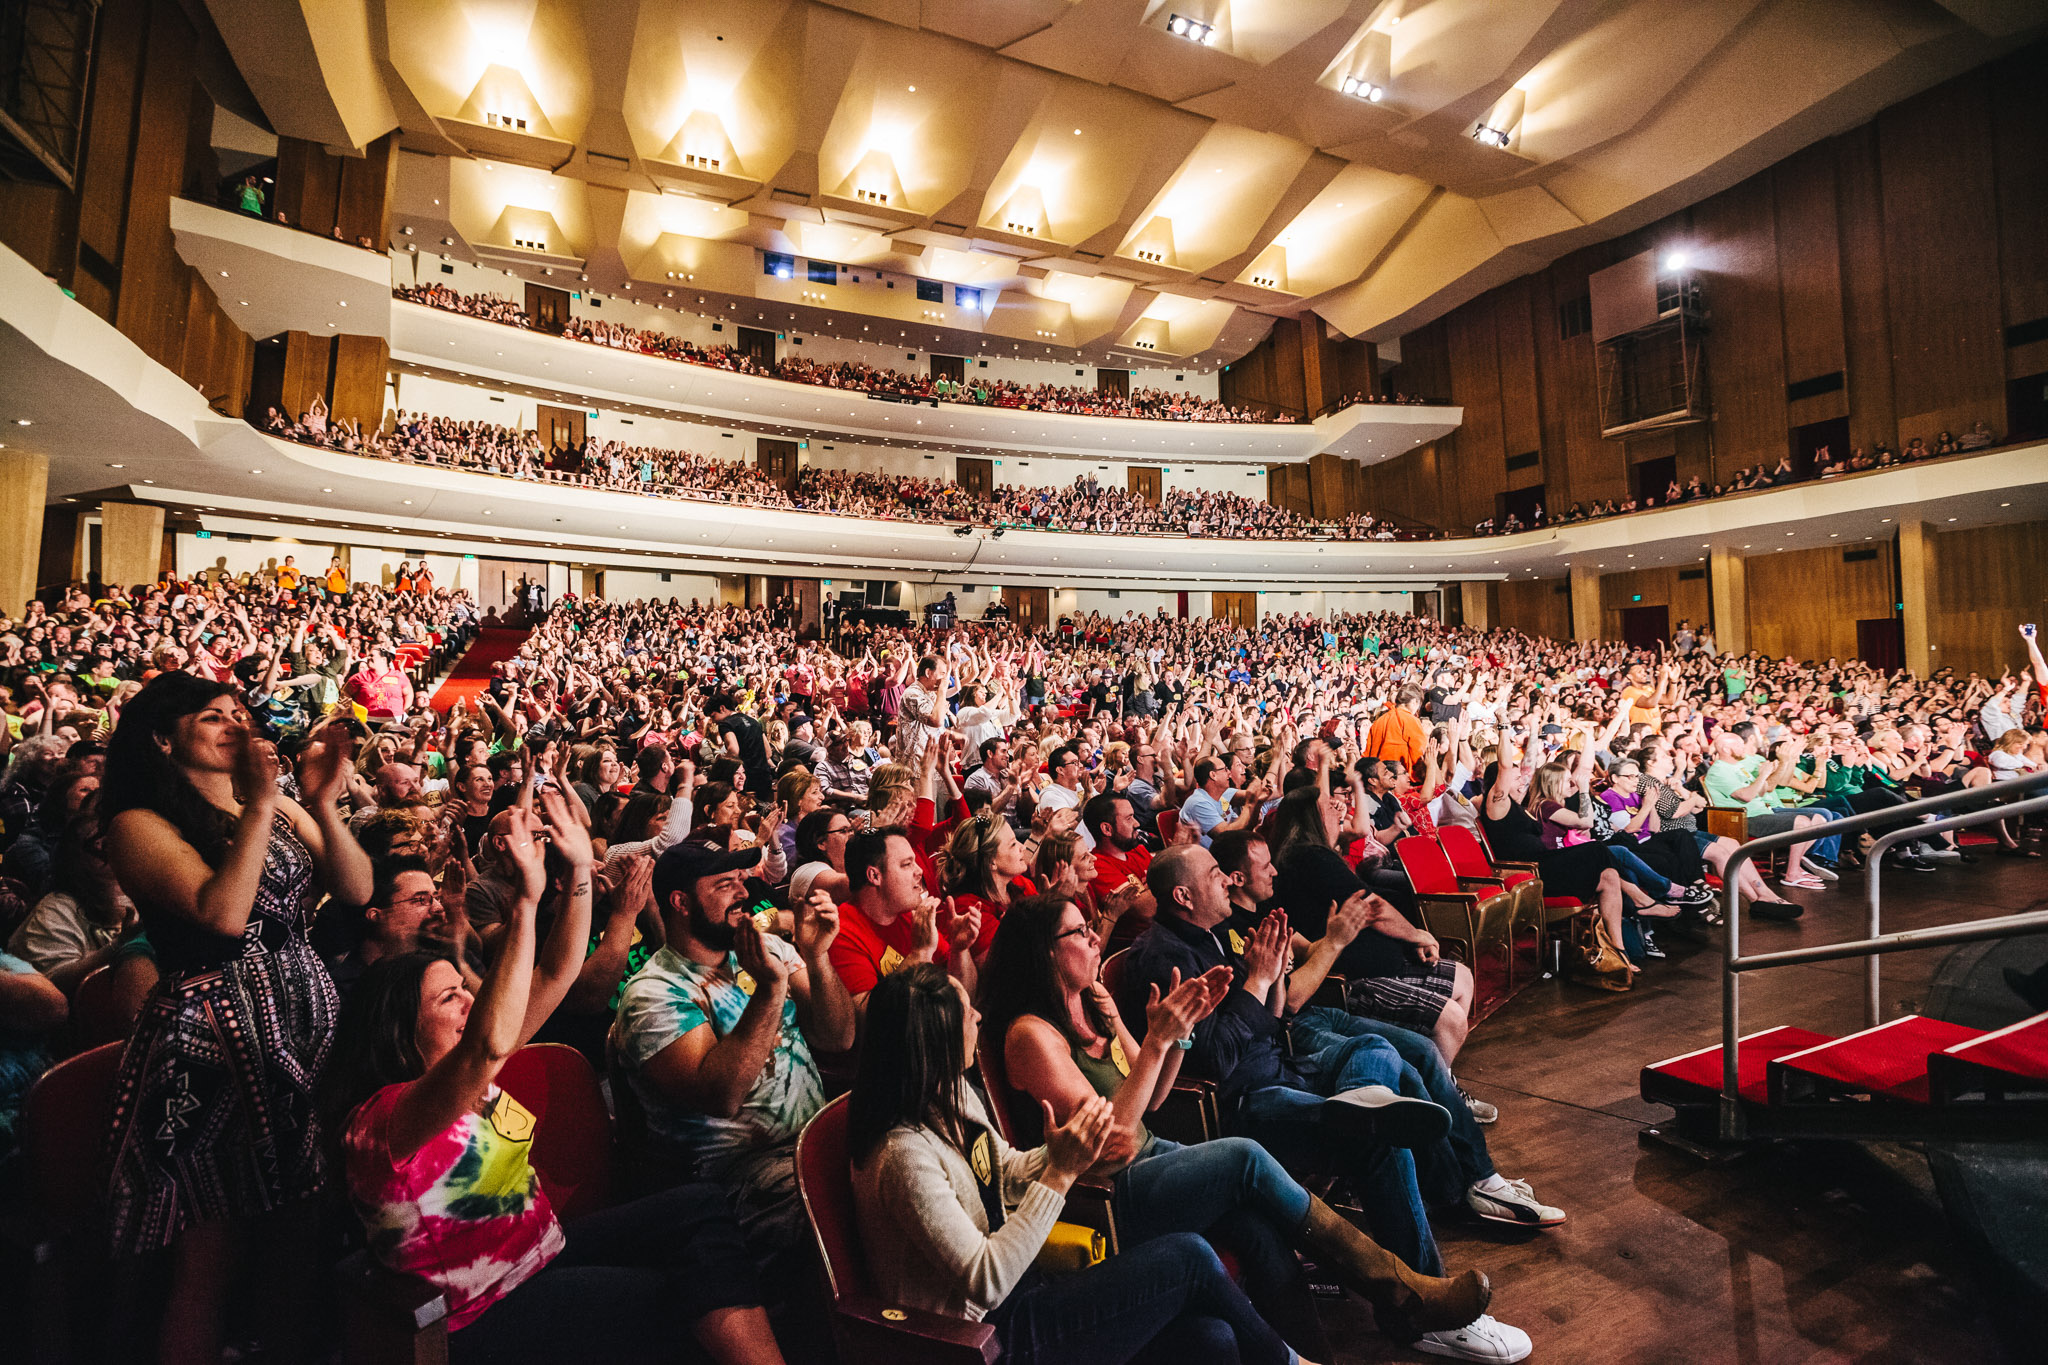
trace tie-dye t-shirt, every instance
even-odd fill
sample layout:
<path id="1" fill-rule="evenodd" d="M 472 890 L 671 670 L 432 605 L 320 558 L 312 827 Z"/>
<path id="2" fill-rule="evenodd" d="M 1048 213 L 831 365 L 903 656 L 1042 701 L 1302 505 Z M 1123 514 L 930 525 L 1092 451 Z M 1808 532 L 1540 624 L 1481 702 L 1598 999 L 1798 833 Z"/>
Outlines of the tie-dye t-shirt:
<path id="1" fill-rule="evenodd" d="M 423 1277 L 438 1287 L 447 1300 L 449 1329 L 460 1329 L 551 1261 L 565 1246 L 563 1233 L 530 1160 L 535 1117 L 513 1097 L 493 1085 L 480 1112 L 468 1113 L 401 1163 L 390 1152 L 389 1123 L 407 1084 L 385 1086 L 351 1114 L 344 1140 L 349 1191 L 366 1228 L 372 1253 L 391 1270 Z"/>
<path id="2" fill-rule="evenodd" d="M 755 987 L 732 953 L 717 967 L 703 966 L 664 946 L 627 984 L 610 1039 L 616 1054 L 626 1063 L 631 1082 L 646 1111 L 650 1131 L 676 1154 L 693 1159 L 701 1175 L 720 1179 L 734 1163 L 769 1147 L 788 1146 L 824 1103 L 822 1079 L 798 1023 L 793 998 L 785 998 L 775 1049 L 732 1119 L 684 1110 L 670 1104 L 643 1074 L 645 1063 L 679 1039 L 707 1022 L 718 1039 L 731 1034 L 749 1003 Z M 802 965 L 798 953 L 780 938 L 764 936 L 765 947 L 793 971 Z"/>

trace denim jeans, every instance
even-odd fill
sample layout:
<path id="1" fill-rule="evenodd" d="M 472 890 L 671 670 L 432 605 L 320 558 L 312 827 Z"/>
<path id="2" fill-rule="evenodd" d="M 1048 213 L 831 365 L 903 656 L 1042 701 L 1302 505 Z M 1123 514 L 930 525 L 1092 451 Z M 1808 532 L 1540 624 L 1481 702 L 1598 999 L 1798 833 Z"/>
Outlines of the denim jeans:
<path id="1" fill-rule="evenodd" d="M 1651 896 L 1661 900 L 1669 895 L 1673 883 L 1649 866 L 1632 850 L 1613 845 L 1605 845 L 1620 876 Z"/>
<path id="2" fill-rule="evenodd" d="M 1321 1124 L 1321 1109 L 1325 1098 L 1362 1086 L 1378 1084 L 1401 1092 L 1405 1076 L 1413 1076 L 1394 1044 L 1374 1033 L 1331 1027 L 1312 1038 L 1322 1046 L 1307 1049 L 1297 1043 L 1295 1063 L 1312 1089 L 1276 1085 L 1251 1091 L 1242 1098 L 1238 1118 L 1244 1135 L 1253 1138 L 1289 1167 L 1331 1169 L 1349 1178 L 1376 1240 L 1414 1269 L 1430 1275 L 1442 1274 L 1442 1262 L 1430 1228 L 1417 1180 L 1415 1159 L 1409 1150 L 1377 1142 L 1338 1143 Z M 1318 1009 L 1303 1014 L 1351 1018 L 1337 1011 Z"/>
<path id="3" fill-rule="evenodd" d="M 1289 1239 L 1305 1222 L 1311 1197 L 1264 1147 L 1247 1138 L 1225 1137 L 1190 1147 L 1156 1139 L 1147 1155 L 1119 1172 L 1114 1181 L 1112 1206 L 1121 1242 L 1132 1244 L 1179 1232 L 1196 1232 L 1227 1248 L 1238 1260 L 1246 1293 L 1262 1311 L 1285 1295 L 1296 1294 L 1305 1282 Z"/>
<path id="4" fill-rule="evenodd" d="M 1183 1231 L 1124 1247 L 1117 1256 L 1075 1274 L 1047 1277 L 1034 1268 L 987 1318 L 998 1331 L 1008 1365 L 1120 1365 L 1128 1360 L 1160 1365 L 1294 1365 L 1296 1357 L 1227 1274 L 1212 1247 L 1197 1234 Z"/>
<path id="5" fill-rule="evenodd" d="M 1411 1149 L 1416 1162 L 1419 1184 L 1432 1205 L 1459 1204 L 1467 1187 L 1496 1173 L 1484 1136 L 1461 1094 L 1451 1071 L 1433 1040 L 1423 1034 L 1366 1017 L 1317 1006 L 1296 1016 L 1292 1032 L 1297 1052 L 1319 1051 L 1331 1035 L 1374 1034 L 1392 1044 L 1406 1065 L 1399 1085 L 1392 1087 L 1405 1096 L 1428 1099 L 1447 1109 L 1451 1120 L 1448 1136 L 1430 1147 Z"/>

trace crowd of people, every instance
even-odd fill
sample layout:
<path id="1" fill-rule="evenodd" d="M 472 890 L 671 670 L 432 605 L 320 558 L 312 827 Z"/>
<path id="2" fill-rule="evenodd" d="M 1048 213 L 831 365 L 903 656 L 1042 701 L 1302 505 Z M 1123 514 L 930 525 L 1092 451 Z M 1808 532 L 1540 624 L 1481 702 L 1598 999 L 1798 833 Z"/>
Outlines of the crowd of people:
<path id="1" fill-rule="evenodd" d="M 1280 412 L 1228 404 L 1181 391 L 1139 388 L 1128 392 L 983 378 L 971 371 L 962 379 L 912 374 L 855 361 L 817 362 L 798 356 L 766 361 L 736 347 L 705 347 L 670 333 L 585 317 L 569 319 L 560 334 L 567 339 L 724 370 L 816 386 L 876 394 L 900 400 L 942 402 L 1090 416 L 1214 423 L 1265 424 L 1299 422 L 1300 418 Z M 394 295 L 402 300 L 530 329 L 533 323 L 520 304 L 502 297 L 465 295 L 442 285 L 395 288 Z"/>
<path id="2" fill-rule="evenodd" d="M 1515 512 L 1480 522 L 1474 528 L 1476 535 L 1509 534 L 1554 524 L 1563 525 L 1814 480 L 1824 480 L 1877 469 L 1885 469 L 1939 457 L 1988 449 L 1999 443 L 1988 424 L 1980 420 L 1959 438 L 1944 429 L 1931 447 L 1923 438 L 1914 437 L 1900 453 L 1882 441 L 1872 450 L 1859 446 L 1842 455 L 1823 445 L 1796 464 L 1788 453 L 1773 467 L 1763 462 L 1738 470 L 1727 483 L 1707 483 L 1697 475 L 1682 483 L 1674 477 L 1660 495 L 1647 491 L 1626 497 L 1576 501 L 1560 516 L 1548 519 L 1541 504 L 1536 504 L 1527 523 Z"/>
<path id="3" fill-rule="evenodd" d="M 1119 534 L 1175 535 L 1231 539 L 1397 540 L 1395 525 L 1364 512 L 1336 520 L 1316 520 L 1259 499 L 1221 491 L 1166 489 L 1157 503 L 1134 491 L 1102 485 L 1091 472 L 1065 486 L 1001 487 L 980 494 L 947 479 L 803 466 L 789 489 L 756 466 L 706 455 L 588 437 L 580 447 L 549 447 L 537 432 L 488 422 L 457 420 L 397 409 L 381 429 L 365 434 L 358 423 L 333 419 L 319 398 L 295 421 L 273 406 L 262 419 L 261 429 L 291 441 L 359 454 L 520 478 L 759 507 L 792 509 L 877 519 Z"/>
<path id="4" fill-rule="evenodd" d="M 1811 829 L 1775 887 L 1746 866 L 1737 887 L 1748 914 L 1790 920 L 1849 874 L 1863 846 L 1826 833 L 1833 819 L 2040 771 L 2048 668 L 2028 627 L 2022 672 L 1993 679 L 1716 653 L 1687 627 L 1666 651 L 1453 629 L 1418 615 L 1272 616 L 1257 624 L 1092 615 L 1037 634 L 1007 621 L 935 633 L 849 620 L 823 640 L 789 608 L 564 599 L 534 613 L 482 693 L 438 711 L 397 665 L 409 646 L 458 645 L 481 623 L 472 602 L 407 568 L 402 591 L 286 563 L 252 578 L 67 591 L 0 625 L 7 769 L 0 779 L 0 1150 L 13 1148 L 28 1086 L 77 1036 L 66 1020 L 85 991 L 112 999 L 125 1041 L 105 1131 L 105 1233 L 116 1267 L 160 1266 L 159 1358 L 215 1362 L 228 1338 L 267 1358 L 303 1358 L 321 1329 L 326 1199 L 346 1195 L 356 1245 L 442 1293 L 453 1361 L 824 1358 L 793 1144 L 838 1091 L 867 1266 L 885 1304 L 990 1325 L 1012 1361 L 1328 1362 L 1332 1348 L 1299 1257 L 1371 1305 L 1379 1332 L 1446 1358 L 1512 1363 L 1534 1349 L 1528 1332 L 1493 1317 L 1486 1277 L 1445 1263 L 1433 1228 L 1454 1215 L 1537 1233 L 1569 1216 L 1490 1158 L 1484 1127 L 1514 1120 L 1455 1080 L 1479 988 L 1470 957 L 1432 935 L 1397 850 L 1462 824 L 1589 911 L 1571 966 L 1587 986 L 1621 992 L 1665 955 L 1659 934 L 1715 932 L 1713 882 L 1734 846 L 1702 829 L 1708 807 L 1745 809 L 1751 831 Z M 535 1119 L 498 1076 L 535 1039 L 580 1049 L 638 1117 L 633 1195 L 564 1222 L 535 1166 Z M 1108 1188 L 1121 1250 L 1103 1262 L 1055 1230 L 1077 1181 Z M 1184 1146 L 1157 1132 L 1179 1078 L 1215 1086 L 1225 1133 Z M 1899 866 L 1933 874 L 1977 855 L 1936 833 L 1893 850 Z M 2031 829 L 2008 820 L 2001 851 L 2039 858 Z M 1335 1174 L 1353 1213 L 1318 1198 L 1308 1177 Z"/>

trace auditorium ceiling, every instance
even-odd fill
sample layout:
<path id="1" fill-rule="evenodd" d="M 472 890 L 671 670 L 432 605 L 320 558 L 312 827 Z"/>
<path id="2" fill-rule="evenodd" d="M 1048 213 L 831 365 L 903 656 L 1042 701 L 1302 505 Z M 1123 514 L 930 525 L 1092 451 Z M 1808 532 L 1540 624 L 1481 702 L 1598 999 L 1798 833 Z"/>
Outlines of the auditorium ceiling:
<path id="1" fill-rule="evenodd" d="M 599 290 L 674 288 L 893 322 L 927 323 L 1096 360 L 1227 361 L 1257 341 L 1274 316 L 1316 313 L 1336 333 L 1385 340 L 1577 246 L 1638 227 L 2030 38 L 2048 17 L 2044 0 L 753 0 L 720 4 L 653 0 L 206 0 L 220 32 L 271 128 L 346 153 L 398 129 L 402 149 L 394 224 L 403 244 Z M 947 288 L 936 304 L 886 288 L 904 276 L 982 290 L 978 309 Z M 791 279 L 763 272 L 761 251 L 798 257 Z M 809 281 L 802 260 L 841 265 L 837 284 Z"/>

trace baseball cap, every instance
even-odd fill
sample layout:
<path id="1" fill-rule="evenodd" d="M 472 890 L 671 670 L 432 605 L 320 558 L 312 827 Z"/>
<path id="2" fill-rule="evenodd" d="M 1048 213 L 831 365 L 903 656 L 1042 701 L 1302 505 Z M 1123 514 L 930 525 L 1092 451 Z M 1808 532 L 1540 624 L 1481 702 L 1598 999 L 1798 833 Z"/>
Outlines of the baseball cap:
<path id="1" fill-rule="evenodd" d="M 764 850 L 758 845 L 727 851 L 702 842 L 686 840 L 667 849 L 656 862 L 652 875 L 652 886 L 657 905 L 665 908 L 670 904 L 674 892 L 693 887 L 698 880 L 732 870 L 753 867 L 761 860 Z"/>

